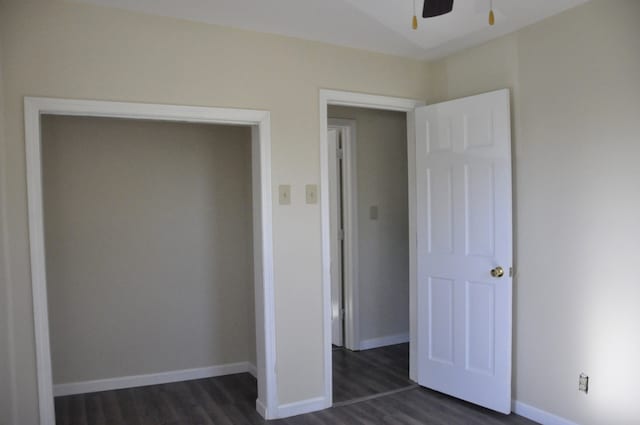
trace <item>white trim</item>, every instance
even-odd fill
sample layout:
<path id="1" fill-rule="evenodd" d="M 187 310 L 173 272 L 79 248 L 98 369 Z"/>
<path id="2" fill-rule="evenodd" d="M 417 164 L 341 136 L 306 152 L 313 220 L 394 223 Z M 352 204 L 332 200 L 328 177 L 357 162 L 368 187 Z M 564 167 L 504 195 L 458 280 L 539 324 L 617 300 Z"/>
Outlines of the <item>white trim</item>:
<path id="1" fill-rule="evenodd" d="M 295 416 L 312 412 L 320 410 L 327 408 L 327 400 L 323 397 L 318 397 L 291 403 L 284 404 L 278 407 L 278 418 L 285 418 Z"/>
<path id="2" fill-rule="evenodd" d="M 512 402 L 512 412 L 513 412 L 521 416 L 544 425 L 579 425 L 576 423 L 540 409 L 516 400 Z"/>
<path id="3" fill-rule="evenodd" d="M 36 352 L 40 421 L 40 425 L 55 425 L 55 415 L 53 399 L 47 301 L 43 223 L 40 137 L 40 109 L 37 104 L 25 98 L 24 112 L 25 116 L 25 140 L 27 176 L 27 188 L 31 271 L 34 325 Z"/>
<path id="4" fill-rule="evenodd" d="M 259 228 L 254 229 L 255 251 L 256 267 L 260 272 L 255 274 L 256 294 L 256 333 L 258 389 L 258 398 L 265 407 L 262 412 L 267 417 L 278 409 L 275 340 L 275 322 L 273 268 L 270 113 L 265 111 L 238 109 L 134 103 L 25 97 L 24 102 L 25 137 L 29 231 L 29 243 L 31 259 L 31 277 L 33 301 L 40 425 L 55 425 L 55 419 L 51 365 L 47 303 L 42 200 L 40 115 L 45 114 L 110 117 L 134 119 L 244 125 L 253 126 L 252 157 L 257 159 L 253 164 L 254 183 L 258 181 L 259 191 L 254 191 L 254 205 L 259 205 Z"/>
<path id="5" fill-rule="evenodd" d="M 328 126 L 327 105 L 337 105 L 407 112 L 407 135 L 408 163 L 411 164 L 411 152 L 415 152 L 415 136 L 413 112 L 416 107 L 425 106 L 425 101 L 332 90 L 320 89 L 319 96 L 320 136 L 321 237 L 322 243 L 322 286 L 324 350 L 323 363 L 324 387 L 324 407 L 330 407 L 332 403 L 331 320 L 331 293 L 330 254 L 329 175 L 327 132 Z M 416 253 L 415 236 L 415 214 L 411 210 L 411 206 L 415 207 L 416 188 L 415 173 L 415 166 L 409 165 L 408 187 L 409 195 L 409 232 L 410 274 L 410 294 L 415 294 L 415 287 L 417 280 L 414 266 Z M 413 367 L 415 355 L 415 346 L 417 339 L 415 315 L 416 311 L 412 303 L 410 309 L 410 378 L 415 380 L 415 367 Z"/>
<path id="6" fill-rule="evenodd" d="M 359 345 L 359 350 L 365 350 L 398 344 L 410 342 L 410 333 L 403 333 L 401 334 L 389 335 L 387 336 L 374 338 L 361 341 Z"/>
<path id="7" fill-rule="evenodd" d="M 70 383 L 56 384 L 53 388 L 54 397 L 97 392 L 170 383 L 228 375 L 242 373 L 250 373 L 252 365 L 248 362 L 239 362 L 214 366 L 140 375 L 136 375 Z"/>
<path id="8" fill-rule="evenodd" d="M 418 279 L 417 270 L 417 217 L 416 213 L 417 209 L 417 195 L 416 152 L 416 140 L 415 111 L 407 112 L 407 136 L 408 140 L 407 155 L 408 188 L 409 240 L 409 304 L 410 330 L 409 361 L 409 379 L 417 383 L 417 352 L 418 342 L 417 319 L 418 315 L 417 304 L 417 283 Z"/>
<path id="9" fill-rule="evenodd" d="M 249 362 L 245 362 L 247 363 L 247 368 L 246 372 L 250 374 L 255 378 L 257 378 L 257 368 L 255 364 Z"/>
<path id="10" fill-rule="evenodd" d="M 266 407 L 264 403 L 258 398 L 257 400 L 256 398 L 256 409 L 259 414 L 264 418 L 267 418 L 268 416 L 267 408 Z"/>
<path id="11" fill-rule="evenodd" d="M 321 102 L 324 100 L 326 104 L 384 110 L 392 111 L 407 112 L 413 111 L 415 108 L 427 105 L 424 101 L 406 98 L 401 98 L 352 92 L 335 90 L 320 89 L 320 94 Z"/>
<path id="12" fill-rule="evenodd" d="M 358 243 L 357 192 L 357 129 L 355 120 L 328 118 L 328 127 L 340 130 L 343 137 L 343 178 L 342 182 L 343 198 L 343 221 L 345 230 L 344 239 L 344 283 L 344 304 L 345 308 L 344 329 L 344 346 L 351 350 L 357 350 L 358 346 L 360 325 L 359 320 L 359 297 L 357 297 L 359 280 L 358 271 L 359 254 Z M 330 180 L 334 177 L 330 175 Z"/>

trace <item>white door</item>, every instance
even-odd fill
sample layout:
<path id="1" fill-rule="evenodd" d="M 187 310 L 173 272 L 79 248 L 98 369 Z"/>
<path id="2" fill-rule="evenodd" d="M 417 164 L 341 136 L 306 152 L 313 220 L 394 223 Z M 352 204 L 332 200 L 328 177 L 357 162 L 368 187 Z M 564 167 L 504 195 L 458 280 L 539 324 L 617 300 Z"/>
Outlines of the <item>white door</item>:
<path id="1" fill-rule="evenodd" d="M 512 280 L 512 207 L 509 90 L 503 90 L 418 108 L 415 115 L 416 139 L 418 263 L 418 323 L 418 357 L 417 361 L 418 381 L 421 385 L 500 412 L 509 413 L 511 408 Z"/>
<path id="2" fill-rule="evenodd" d="M 331 280 L 332 344 L 338 346 L 343 346 L 343 304 L 342 300 L 343 296 L 343 275 L 342 271 L 343 255 L 343 230 L 341 208 L 342 201 L 341 192 L 341 171 L 342 169 L 338 152 L 340 151 L 340 131 L 334 128 L 328 128 L 328 135 L 329 161 L 329 193 L 331 241 L 330 251 L 331 255 Z"/>

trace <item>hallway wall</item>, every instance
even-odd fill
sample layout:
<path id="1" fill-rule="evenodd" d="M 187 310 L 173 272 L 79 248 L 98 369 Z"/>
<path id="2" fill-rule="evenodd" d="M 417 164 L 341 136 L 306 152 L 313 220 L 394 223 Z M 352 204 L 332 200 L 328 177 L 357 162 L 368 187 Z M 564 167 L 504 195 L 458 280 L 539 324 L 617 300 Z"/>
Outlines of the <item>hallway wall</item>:
<path id="1" fill-rule="evenodd" d="M 408 217 L 408 180 L 407 157 L 406 113 L 339 106 L 329 106 L 327 115 L 331 118 L 355 119 L 357 130 L 356 150 L 357 174 L 358 247 L 359 303 L 360 343 L 365 348 L 391 338 L 409 340 L 409 260 Z M 378 209 L 378 217 L 373 219 L 369 216 L 372 206 Z"/>

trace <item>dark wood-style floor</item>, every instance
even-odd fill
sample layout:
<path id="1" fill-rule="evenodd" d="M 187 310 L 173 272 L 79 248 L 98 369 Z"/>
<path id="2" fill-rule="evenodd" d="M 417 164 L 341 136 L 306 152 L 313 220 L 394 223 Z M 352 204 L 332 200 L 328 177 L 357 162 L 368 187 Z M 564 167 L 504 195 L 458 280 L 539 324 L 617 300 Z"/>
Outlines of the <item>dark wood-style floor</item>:
<path id="1" fill-rule="evenodd" d="M 414 385 L 409 379 L 409 345 L 406 343 L 357 352 L 335 347 L 332 352 L 333 356 L 333 401 L 338 404 L 348 401 L 404 388 Z"/>
<path id="2" fill-rule="evenodd" d="M 413 386 L 404 375 L 408 367 L 408 349 L 400 345 L 355 353 L 342 350 L 334 351 L 334 395 L 337 405 L 327 410 L 274 421 L 264 421 L 255 410 L 257 388 L 256 379 L 247 373 L 183 382 L 55 398 L 56 425 L 251 425 L 258 424 L 281 425 L 447 425 L 533 425 L 531 421 L 515 415 L 505 416 L 424 388 Z M 387 395 L 370 398 L 372 394 L 387 391 Z M 357 401 L 364 396 L 365 401 Z"/>

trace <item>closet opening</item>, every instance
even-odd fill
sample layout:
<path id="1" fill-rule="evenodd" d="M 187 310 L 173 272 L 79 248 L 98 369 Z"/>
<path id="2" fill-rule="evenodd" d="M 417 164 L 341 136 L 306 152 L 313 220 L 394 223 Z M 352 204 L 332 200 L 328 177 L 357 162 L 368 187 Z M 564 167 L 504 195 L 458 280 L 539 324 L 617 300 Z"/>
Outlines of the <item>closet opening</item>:
<path id="1" fill-rule="evenodd" d="M 118 418 L 127 423 L 136 423 L 156 410 L 171 409 L 177 423 L 205 413 L 205 406 L 217 397 L 238 398 L 250 415 L 268 417 L 277 405 L 274 388 L 276 378 L 268 370 L 273 358 L 273 320 L 268 112 L 26 98 L 26 115 L 30 226 L 40 409 L 43 424 L 81 423 L 81 417 L 102 415 L 107 423 Z M 243 397 L 233 397 L 234 388 L 242 391 Z"/>

